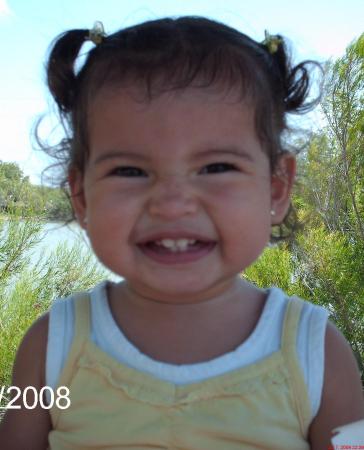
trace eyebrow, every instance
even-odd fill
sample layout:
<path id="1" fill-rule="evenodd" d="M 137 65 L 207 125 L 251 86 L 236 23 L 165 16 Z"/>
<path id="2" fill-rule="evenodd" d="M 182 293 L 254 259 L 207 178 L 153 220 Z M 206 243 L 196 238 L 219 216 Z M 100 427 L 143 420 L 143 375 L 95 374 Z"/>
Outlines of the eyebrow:
<path id="1" fill-rule="evenodd" d="M 224 155 L 224 154 L 236 156 L 247 160 L 248 161 L 253 162 L 253 157 L 242 149 L 233 147 L 229 147 L 227 148 L 213 148 L 200 152 L 195 155 L 193 159 L 201 159 L 204 157 L 211 155 Z M 142 161 L 148 161 L 150 158 L 146 155 L 139 153 L 130 152 L 124 151 L 111 151 L 104 154 L 95 159 L 94 164 L 97 165 L 107 160 L 124 158 Z"/>

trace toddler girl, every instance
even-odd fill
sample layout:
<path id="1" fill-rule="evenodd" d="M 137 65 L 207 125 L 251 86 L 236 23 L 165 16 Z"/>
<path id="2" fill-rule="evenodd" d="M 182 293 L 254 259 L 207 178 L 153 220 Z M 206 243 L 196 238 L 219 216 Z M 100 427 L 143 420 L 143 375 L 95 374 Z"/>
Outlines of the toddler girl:
<path id="1" fill-rule="evenodd" d="M 332 428 L 364 417 L 359 372 L 348 344 L 333 324 L 327 322 L 327 310 L 296 298 L 288 298 L 278 287 L 262 290 L 242 279 L 239 275 L 259 257 L 269 240 L 272 226 L 285 225 L 295 171 L 295 157 L 284 149 L 281 136 L 287 127 L 285 114 L 303 112 L 313 106 L 307 100 L 309 80 L 306 62 L 292 68 L 281 36 L 267 36 L 262 44 L 231 28 L 204 18 L 184 17 L 151 21 L 106 36 L 101 29 L 68 31 L 56 40 L 48 60 L 48 85 L 56 103 L 68 137 L 60 143 L 59 152 L 67 155 L 67 177 L 74 211 L 80 225 L 86 230 L 96 256 L 112 271 L 123 277 L 122 283 L 103 282 L 88 292 L 57 300 L 49 311 L 31 327 L 20 346 L 14 368 L 13 384 L 23 389 L 32 385 L 40 392 L 44 385 L 65 396 L 63 407 L 53 401 L 49 388 L 46 398 L 33 409 L 8 410 L 0 432 L 3 449 L 65 449 L 296 450 L 327 450 Z M 83 44 L 89 38 L 95 45 L 78 71 L 74 66 Z"/>

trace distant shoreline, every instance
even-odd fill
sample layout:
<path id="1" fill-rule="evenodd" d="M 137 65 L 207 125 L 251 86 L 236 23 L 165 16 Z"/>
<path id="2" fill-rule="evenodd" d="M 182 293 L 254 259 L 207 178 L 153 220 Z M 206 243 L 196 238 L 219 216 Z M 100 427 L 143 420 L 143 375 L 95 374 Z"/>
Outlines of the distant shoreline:
<path id="1" fill-rule="evenodd" d="M 57 219 L 52 220 L 47 218 L 43 218 L 36 216 L 19 216 L 18 220 L 26 220 L 24 219 L 33 220 L 40 220 L 45 223 L 50 223 L 66 225 L 64 220 L 55 220 Z M 5 220 L 14 219 L 14 216 L 10 216 L 5 214 L 1 214 L 0 212 L 0 220 L 4 221 Z M 73 220 L 67 225 L 71 225 L 77 221 Z"/>

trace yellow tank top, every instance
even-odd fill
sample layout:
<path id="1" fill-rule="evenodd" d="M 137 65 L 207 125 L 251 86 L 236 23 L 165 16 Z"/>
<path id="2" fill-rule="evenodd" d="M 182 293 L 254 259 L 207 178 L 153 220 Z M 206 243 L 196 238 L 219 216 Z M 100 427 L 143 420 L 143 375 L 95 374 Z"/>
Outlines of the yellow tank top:
<path id="1" fill-rule="evenodd" d="M 49 434 L 49 450 L 120 449 L 145 450 L 149 449 L 202 450 L 310 450 L 307 437 L 311 416 L 310 403 L 306 386 L 296 353 L 297 332 L 303 301 L 294 297 L 288 301 L 282 332 L 281 349 L 261 361 L 203 381 L 186 385 L 175 385 L 124 365 L 114 359 L 90 341 L 90 300 L 88 294 L 78 294 L 75 304 L 75 335 L 69 355 L 60 377 L 58 386 L 67 386 L 70 390 L 71 407 L 61 410 L 55 404 L 50 410 L 53 429 Z"/>

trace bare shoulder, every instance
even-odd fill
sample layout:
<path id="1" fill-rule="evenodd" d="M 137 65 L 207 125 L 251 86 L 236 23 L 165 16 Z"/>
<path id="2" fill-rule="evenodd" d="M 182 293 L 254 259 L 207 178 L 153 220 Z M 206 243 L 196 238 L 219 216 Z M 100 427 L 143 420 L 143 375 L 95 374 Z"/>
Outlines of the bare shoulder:
<path id="1" fill-rule="evenodd" d="M 48 448 L 48 434 L 51 428 L 50 416 L 48 410 L 40 407 L 39 402 L 34 409 L 27 409 L 22 403 L 22 396 L 12 404 L 21 407 L 18 409 L 8 409 L 0 426 L 0 441 L 3 449 L 10 450 L 18 450 L 26 448 L 30 450 L 35 449 L 40 450 Z M 21 393 L 29 386 L 33 386 L 38 393 L 45 384 L 45 365 L 48 331 L 48 321 L 49 319 L 48 312 L 34 322 L 25 335 L 19 347 L 15 360 L 13 369 L 12 386 L 19 388 Z M 28 389 L 27 396 L 28 404 L 32 404 L 34 400 L 32 391 Z"/>
<path id="2" fill-rule="evenodd" d="M 328 320 L 325 339 L 325 356 L 324 381 L 320 408 L 310 427 L 309 433 L 309 437 L 311 445 L 311 450 L 319 450 L 330 447 L 332 434 L 331 431 L 338 426 L 353 422 L 364 418 L 364 401 L 359 369 L 354 355 L 349 344 L 343 335 L 333 323 Z"/>
<path id="3" fill-rule="evenodd" d="M 16 373 L 18 368 L 28 368 L 28 370 L 37 372 L 37 378 L 39 378 L 39 382 L 44 382 L 44 372 L 41 370 L 45 368 L 45 360 L 48 335 L 48 331 L 49 313 L 45 313 L 36 320 L 27 331 L 19 347 L 16 357 L 14 367 L 14 375 L 17 376 L 21 374 Z M 37 364 L 33 364 L 36 360 Z"/>

